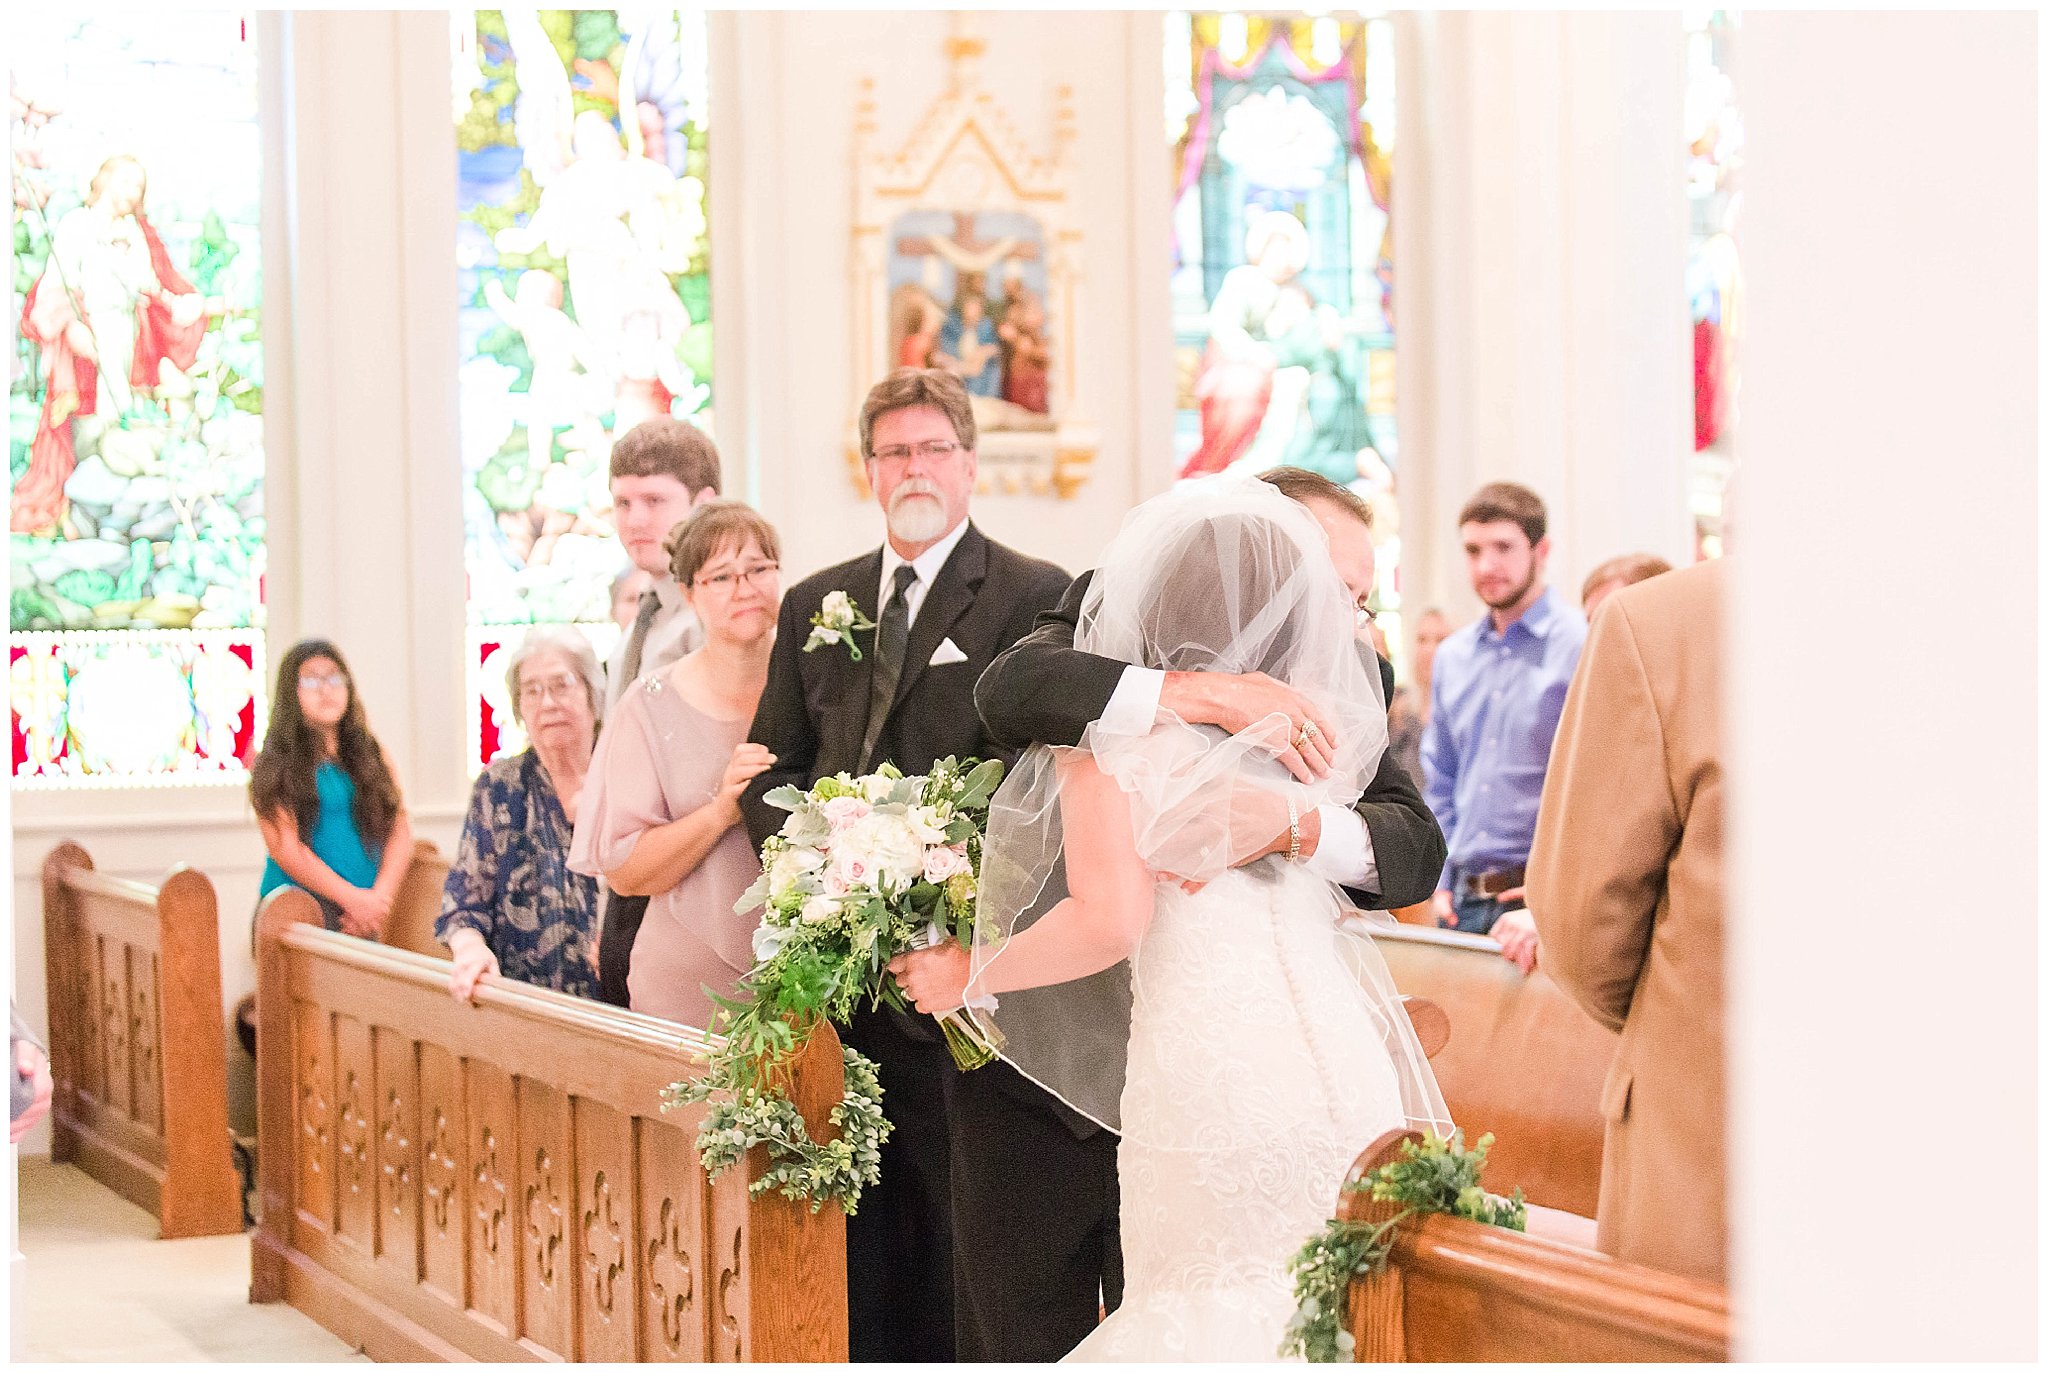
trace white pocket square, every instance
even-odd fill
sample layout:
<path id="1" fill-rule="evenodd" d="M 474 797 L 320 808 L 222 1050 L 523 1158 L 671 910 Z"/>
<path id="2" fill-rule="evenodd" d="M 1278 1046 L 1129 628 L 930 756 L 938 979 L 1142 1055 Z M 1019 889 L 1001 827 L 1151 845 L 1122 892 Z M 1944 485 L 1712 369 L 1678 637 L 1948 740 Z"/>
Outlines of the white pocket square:
<path id="1" fill-rule="evenodd" d="M 935 650 L 929 662 L 929 666 L 939 666 L 967 662 L 967 656 L 948 636 Z"/>

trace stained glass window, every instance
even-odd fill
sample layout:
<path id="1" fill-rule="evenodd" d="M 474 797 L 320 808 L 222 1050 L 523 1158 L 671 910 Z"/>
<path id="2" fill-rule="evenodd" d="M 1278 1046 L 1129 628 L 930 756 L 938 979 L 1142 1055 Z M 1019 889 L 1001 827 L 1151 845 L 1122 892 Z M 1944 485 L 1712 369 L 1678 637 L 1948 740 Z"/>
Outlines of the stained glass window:
<path id="1" fill-rule="evenodd" d="M 21 788 L 237 783 L 262 726 L 265 528 L 260 243 L 261 157 L 253 23 L 248 13 L 124 13 L 117 18 L 79 19 L 74 6 L 24 7 L 10 15 L 14 290 L 20 301 L 10 391 L 10 695 L 14 785 Z"/>
<path id="2" fill-rule="evenodd" d="M 1737 354 L 1742 322 L 1742 281 L 1737 243 L 1740 171 L 1743 154 L 1743 128 L 1729 71 L 1731 46 L 1739 29 L 1738 17 L 1728 10 L 1690 10 L 1684 15 L 1687 34 L 1687 77 L 1685 124 L 1690 233 L 1687 285 L 1693 332 L 1695 451 L 1689 482 L 1698 557 L 1717 556 L 1721 550 L 1722 498 L 1732 464 L 1730 439 L 1737 386 Z"/>
<path id="3" fill-rule="evenodd" d="M 610 523 L 608 460 L 612 439 L 646 418 L 669 413 L 710 429 L 712 357 L 707 205 L 707 38 L 704 14 L 679 10 L 456 11 L 452 46 L 455 131 L 459 149 L 458 232 L 461 439 L 468 599 L 472 769 L 525 743 L 505 706 L 501 653 L 534 624 L 575 624 L 604 653 L 618 632 L 610 617 L 612 583 L 627 565 Z"/>
<path id="4" fill-rule="evenodd" d="M 1166 126 L 1175 172 L 1171 290 L 1176 364 L 1175 461 L 1182 478 L 1234 468 L 1257 471 L 1284 464 L 1310 468 L 1358 491 L 1374 506 L 1381 625 L 1391 643 L 1400 642 L 1390 176 L 1395 137 L 1393 47 L 1384 17 L 1174 13 L 1166 19 Z"/>

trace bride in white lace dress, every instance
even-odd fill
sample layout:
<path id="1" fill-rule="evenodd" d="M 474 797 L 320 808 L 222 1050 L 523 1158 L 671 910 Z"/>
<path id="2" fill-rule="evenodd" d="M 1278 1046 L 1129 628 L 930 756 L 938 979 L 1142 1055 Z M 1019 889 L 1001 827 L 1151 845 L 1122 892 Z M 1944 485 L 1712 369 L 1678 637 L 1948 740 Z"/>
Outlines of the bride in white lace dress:
<path id="1" fill-rule="evenodd" d="M 907 992 L 928 1012 L 972 1003 L 1008 1037 L 1003 1057 L 1072 1107 L 1117 1132 L 1125 1297 L 1070 1360 L 1273 1360 L 1294 1304 L 1285 1261 L 1331 1215 L 1348 1165 L 1381 1132 L 1406 1124 L 1449 1131 L 1448 1112 L 1378 954 L 1335 889 L 1288 859 L 1296 815 L 1357 800 L 1387 743 L 1377 667 L 1356 646 L 1352 605 L 1314 517 L 1260 481 L 1221 476 L 1185 485 L 1134 510 L 1106 555 L 1081 612 L 1075 648 L 1171 671 L 1267 672 L 1315 701 L 1338 738 L 1330 777 L 1300 784 L 1275 761 L 1291 726 L 1279 717 L 1232 736 L 1162 714 L 1150 735 L 1113 736 L 1091 727 L 1078 749 L 1034 748 L 1021 759 L 992 806 L 974 948 L 908 955 L 894 965 Z"/>

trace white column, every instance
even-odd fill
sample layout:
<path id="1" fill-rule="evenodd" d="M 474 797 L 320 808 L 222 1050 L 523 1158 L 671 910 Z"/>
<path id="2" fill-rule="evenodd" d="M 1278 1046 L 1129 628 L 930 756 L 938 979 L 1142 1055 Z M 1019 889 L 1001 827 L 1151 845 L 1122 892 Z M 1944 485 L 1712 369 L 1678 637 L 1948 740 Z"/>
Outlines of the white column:
<path id="1" fill-rule="evenodd" d="M 307 12 L 286 18 L 289 235 L 293 274 L 289 327 L 271 329 L 272 374 L 293 376 L 287 422 L 273 439 L 270 540 L 271 659 L 301 635 L 330 637 L 348 657 L 374 730 L 391 755 L 415 818 L 430 834 L 459 816 L 467 794 L 463 631 L 465 599 L 458 446 L 455 226 L 455 141 L 452 127 L 448 20 L 445 12 Z"/>
<path id="2" fill-rule="evenodd" d="M 2031 14 L 1745 12 L 1734 61 L 1749 143 L 1742 247 L 1750 300 L 1733 546 L 1730 974 L 1731 1204 L 1736 1355 L 1744 1360 L 2029 1361 L 2039 1357 L 2039 773 L 2039 270 L 2038 17 Z"/>
<path id="3" fill-rule="evenodd" d="M 1637 550 L 1689 562 L 1691 543 L 1685 476 L 1690 444 L 1690 339 L 1683 285 L 1686 247 L 1682 130 L 1683 30 L 1677 13 L 1434 12 L 1395 16 L 1399 110 L 1394 199 L 1404 605 L 1443 605 L 1458 621 L 1477 613 L 1452 524 L 1462 503 L 1483 482 L 1522 481 L 1543 496 L 1552 518 L 1550 579 L 1575 601 L 1580 577 L 1608 556 Z"/>

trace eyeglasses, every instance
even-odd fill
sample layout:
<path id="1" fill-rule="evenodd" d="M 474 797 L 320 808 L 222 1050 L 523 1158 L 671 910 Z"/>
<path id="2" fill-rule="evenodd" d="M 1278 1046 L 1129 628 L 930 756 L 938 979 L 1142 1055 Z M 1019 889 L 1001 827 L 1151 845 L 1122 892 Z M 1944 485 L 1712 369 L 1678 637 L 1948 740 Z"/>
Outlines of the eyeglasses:
<path id="1" fill-rule="evenodd" d="M 322 675 L 303 674 L 297 678 L 298 688 L 303 691 L 316 691 L 323 689 L 342 690 L 348 686 L 348 679 L 344 673 L 336 672 Z"/>
<path id="2" fill-rule="evenodd" d="M 875 461 L 892 465 L 906 464 L 913 455 L 929 462 L 942 462 L 965 447 L 957 442 L 935 440 L 912 445 L 896 445 L 886 448 L 874 450 L 872 455 Z"/>
<path id="3" fill-rule="evenodd" d="M 518 695 L 522 705 L 543 703 L 556 695 L 567 701 L 574 701 L 577 691 L 584 688 L 582 681 L 574 675 L 565 673 L 549 679 L 522 682 Z"/>
<path id="4" fill-rule="evenodd" d="M 697 588 L 707 589 L 719 595 L 729 595 L 735 592 L 740 581 L 744 580 L 758 586 L 774 579 L 779 573 L 779 563 L 762 563 L 736 572 L 722 573 L 707 577 L 693 578 L 692 585 Z"/>

